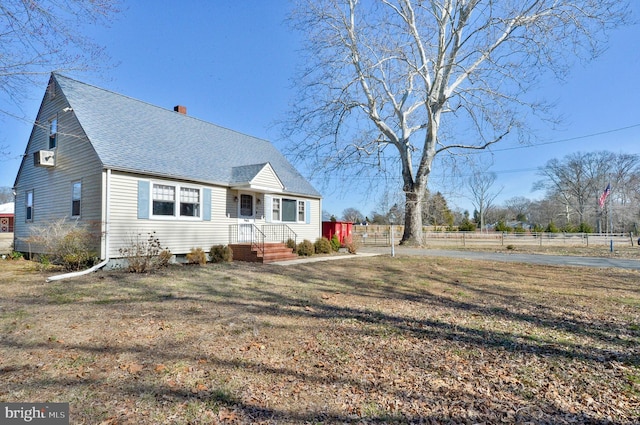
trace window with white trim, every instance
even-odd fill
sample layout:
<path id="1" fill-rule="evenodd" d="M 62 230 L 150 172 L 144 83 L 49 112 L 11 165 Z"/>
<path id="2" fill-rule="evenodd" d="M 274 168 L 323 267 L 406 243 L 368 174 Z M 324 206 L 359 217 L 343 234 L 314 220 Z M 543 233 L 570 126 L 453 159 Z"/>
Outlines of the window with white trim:
<path id="1" fill-rule="evenodd" d="M 158 183 L 153 183 L 151 197 L 152 207 L 151 205 L 152 216 L 158 218 L 183 218 L 185 219 L 202 217 L 202 189 L 193 187 Z"/>
<path id="2" fill-rule="evenodd" d="M 82 186 L 80 181 L 78 181 L 73 183 L 72 188 L 72 194 L 71 217 L 79 217 L 81 214 L 81 188 Z"/>
<path id="3" fill-rule="evenodd" d="M 200 189 L 180 187 L 180 215 L 184 217 L 200 217 Z"/>
<path id="4" fill-rule="evenodd" d="M 175 186 L 159 184 L 153 184 L 152 195 L 153 204 L 152 209 L 152 214 L 155 216 L 175 216 Z"/>
<path id="5" fill-rule="evenodd" d="M 29 222 L 33 221 L 33 205 L 34 197 L 33 190 L 31 190 L 26 192 L 25 201 L 25 219 L 28 223 Z"/>
<path id="6" fill-rule="evenodd" d="M 57 144 L 57 134 L 58 130 L 57 125 L 58 127 L 58 122 L 57 117 L 55 117 L 49 121 L 49 138 L 48 149 L 52 149 L 56 148 Z"/>
<path id="7" fill-rule="evenodd" d="M 300 200 L 287 198 L 277 198 L 273 197 L 271 201 L 271 209 L 272 213 L 271 220 L 275 222 L 280 221 L 293 223 L 306 221 L 306 204 L 304 200 Z"/>
<path id="8" fill-rule="evenodd" d="M 278 198 L 273 198 L 272 201 L 272 220 L 275 221 L 280 221 L 281 219 L 281 200 Z"/>

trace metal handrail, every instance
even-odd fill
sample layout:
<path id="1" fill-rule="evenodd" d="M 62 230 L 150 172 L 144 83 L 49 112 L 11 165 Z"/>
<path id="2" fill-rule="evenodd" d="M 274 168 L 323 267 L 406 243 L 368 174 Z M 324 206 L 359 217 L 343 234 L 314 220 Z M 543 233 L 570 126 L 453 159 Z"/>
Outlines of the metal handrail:
<path id="1" fill-rule="evenodd" d="M 282 224 L 263 225 L 261 229 L 254 224 L 251 224 L 252 228 L 251 235 L 251 240 L 244 242 L 251 243 L 251 247 L 264 255 L 265 250 L 264 248 L 265 242 L 277 242 L 286 243 L 289 239 L 293 240 L 294 244 L 297 244 L 297 235 L 288 225 Z M 238 237 L 240 230 L 239 224 L 229 225 L 229 244 L 239 243 Z"/>
<path id="2" fill-rule="evenodd" d="M 272 224 L 268 225 L 262 225 L 262 232 L 266 235 L 266 240 L 271 241 L 285 243 L 290 239 L 294 241 L 295 244 L 297 244 L 297 235 L 288 225 L 284 224 Z"/>
<path id="3" fill-rule="evenodd" d="M 251 247 L 256 249 L 258 251 L 264 256 L 265 252 L 264 246 L 265 240 L 265 234 L 256 226 L 252 224 L 251 243 Z"/>

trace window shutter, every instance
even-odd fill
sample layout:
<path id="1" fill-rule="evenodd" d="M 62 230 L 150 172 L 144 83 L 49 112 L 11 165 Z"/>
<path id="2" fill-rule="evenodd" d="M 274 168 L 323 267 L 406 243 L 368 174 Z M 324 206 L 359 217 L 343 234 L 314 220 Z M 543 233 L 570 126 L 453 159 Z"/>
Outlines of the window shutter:
<path id="1" fill-rule="evenodd" d="M 203 220 L 207 221 L 211 221 L 212 205 L 212 192 L 210 188 L 207 188 L 203 189 Z"/>
<path id="2" fill-rule="evenodd" d="M 264 204 L 265 220 L 268 224 L 272 222 L 272 212 L 273 214 L 272 201 L 273 197 L 269 195 L 265 195 L 264 200 Z"/>
<path id="3" fill-rule="evenodd" d="M 306 200 L 308 201 L 305 201 L 305 209 L 306 221 L 305 219 L 306 224 L 310 224 L 311 222 L 311 214 L 310 205 L 310 201 Z"/>
<path id="4" fill-rule="evenodd" d="M 140 180 L 142 181 L 138 181 L 138 219 L 149 219 L 150 194 L 150 182 Z"/>

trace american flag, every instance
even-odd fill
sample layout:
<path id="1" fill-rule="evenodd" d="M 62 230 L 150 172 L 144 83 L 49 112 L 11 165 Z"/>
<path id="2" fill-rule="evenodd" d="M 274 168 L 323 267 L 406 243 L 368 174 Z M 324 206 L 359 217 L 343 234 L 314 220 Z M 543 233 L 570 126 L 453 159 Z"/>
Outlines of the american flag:
<path id="1" fill-rule="evenodd" d="M 611 190 L 610 188 L 610 184 L 608 184 L 606 188 L 600 197 L 598 202 L 601 209 L 604 205 L 606 200 L 609 195 Z"/>

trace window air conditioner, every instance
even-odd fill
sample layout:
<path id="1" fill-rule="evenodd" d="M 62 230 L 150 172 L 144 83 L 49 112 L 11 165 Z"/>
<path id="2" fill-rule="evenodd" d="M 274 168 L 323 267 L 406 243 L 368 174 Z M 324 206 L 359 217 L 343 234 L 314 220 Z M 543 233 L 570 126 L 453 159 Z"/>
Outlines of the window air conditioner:
<path id="1" fill-rule="evenodd" d="M 51 167 L 55 166 L 55 158 L 54 151 L 46 150 L 40 150 L 34 153 L 34 165 L 44 167 Z"/>

